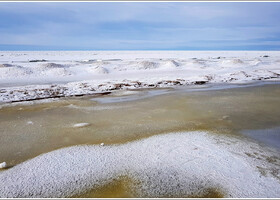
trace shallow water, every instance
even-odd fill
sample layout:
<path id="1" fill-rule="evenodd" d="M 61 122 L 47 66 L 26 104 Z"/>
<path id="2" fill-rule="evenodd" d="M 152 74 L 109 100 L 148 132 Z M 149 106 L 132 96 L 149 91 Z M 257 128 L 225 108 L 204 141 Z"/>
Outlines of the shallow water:
<path id="1" fill-rule="evenodd" d="M 132 191 L 134 190 L 129 187 L 132 185 L 137 185 L 138 183 L 130 178 L 128 177 L 122 177 L 121 175 L 121 177 L 111 182 L 110 183 L 96 189 L 94 189 L 84 194 L 78 195 L 73 196 L 72 198 L 135 198 L 135 196 Z M 178 196 L 169 194 L 169 195 L 157 197 L 160 198 L 223 198 L 224 196 L 223 192 L 218 188 L 207 188 L 201 195 L 197 196 L 193 195 L 194 196 Z"/>
<path id="2" fill-rule="evenodd" d="M 240 134 L 244 130 L 251 130 L 275 128 L 280 126 L 280 84 L 275 84 L 261 86 L 237 88 L 231 88 L 220 90 L 178 90 L 170 89 L 158 90 L 154 93 L 150 90 L 116 93 L 101 97 L 65 98 L 55 102 L 44 103 L 32 105 L 18 105 L 10 107 L 4 107 L 0 109 L 0 162 L 7 162 L 8 166 L 12 166 L 43 153 L 67 146 L 82 144 L 101 144 L 123 143 L 157 134 L 178 131 L 206 130 L 222 134 Z M 84 127 L 72 127 L 78 123 L 90 123 Z M 270 137 L 268 133 L 265 137 Z"/>
<path id="3" fill-rule="evenodd" d="M 253 138 L 258 141 L 262 142 L 268 145 L 276 148 L 280 150 L 280 127 L 275 127 L 277 128 L 266 129 L 248 130 L 243 130 L 241 133 L 249 137 Z"/>

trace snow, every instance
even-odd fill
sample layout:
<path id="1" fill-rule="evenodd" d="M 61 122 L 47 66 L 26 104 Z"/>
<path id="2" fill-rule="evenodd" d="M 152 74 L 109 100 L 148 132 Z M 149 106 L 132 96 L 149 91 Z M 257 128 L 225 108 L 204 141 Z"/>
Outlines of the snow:
<path id="1" fill-rule="evenodd" d="M 215 83 L 236 83 L 253 82 L 267 80 L 280 81 L 280 53 L 276 51 L 267 52 L 257 51 L 229 51 L 225 52 L 181 51 L 133 51 L 129 52 L 121 51 L 87 51 L 74 52 L 64 51 L 53 52 L 41 51 L 39 52 L 1 52 L 0 63 L 0 102 L 10 102 L 55 97 L 92 94 L 114 90 L 165 87 L 171 87 L 185 85 Z M 41 62 L 31 62 L 31 60 L 37 60 Z M 268 58 L 263 56 L 268 54 Z"/>
<path id="2" fill-rule="evenodd" d="M 2 68 L 13 67 L 13 65 L 9 64 L 0 64 L 0 68 Z"/>
<path id="3" fill-rule="evenodd" d="M 73 127 L 83 127 L 91 125 L 88 123 L 76 123 L 78 124 L 74 124 Z"/>
<path id="4" fill-rule="evenodd" d="M 1 164 L 0 162 L 0 169 L 2 169 L 6 168 L 7 165 L 6 162 L 2 162 Z"/>
<path id="5" fill-rule="evenodd" d="M 93 67 L 89 67 L 88 70 L 90 72 L 96 73 L 99 74 L 108 74 L 109 73 L 108 69 L 104 68 L 106 67 L 98 66 L 91 66 Z"/>
<path id="6" fill-rule="evenodd" d="M 32 121 L 28 121 L 27 124 L 29 125 L 33 125 L 33 122 Z"/>
<path id="7" fill-rule="evenodd" d="M 279 174 L 275 173 L 279 167 L 279 152 L 273 149 L 269 149 L 252 142 L 236 137 L 204 132 L 184 132 L 182 133 L 171 133 L 163 135 L 159 135 L 133 142 L 117 145 L 94 145 L 74 146 L 53 151 L 24 162 L 10 169 L 0 172 L 0 197 L 68 197 L 86 192 L 90 189 L 97 188 L 121 176 L 128 176 L 138 184 L 128 186 L 136 197 L 163 197 L 171 194 L 175 196 L 201 196 L 210 188 L 217 188 L 225 197 L 260 198 L 279 197 L 280 189 Z"/>
<path id="8" fill-rule="evenodd" d="M 0 78 L 4 78 L 9 77 L 13 78 L 20 77 L 25 77 L 29 76 L 32 72 L 30 69 L 15 65 L 3 64 L 1 68 L 0 66 Z"/>

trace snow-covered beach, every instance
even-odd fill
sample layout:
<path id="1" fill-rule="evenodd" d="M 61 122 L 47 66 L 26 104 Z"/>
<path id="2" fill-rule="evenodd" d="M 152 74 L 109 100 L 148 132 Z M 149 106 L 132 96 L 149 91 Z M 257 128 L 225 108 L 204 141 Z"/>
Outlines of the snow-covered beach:
<path id="1" fill-rule="evenodd" d="M 219 51 L 206 52 L 196 51 L 136 51 L 132 52 L 120 51 L 96 51 L 86 52 L 56 51 L 50 52 L 44 51 L 31 52 L 0 52 L 0 102 L 11 102 L 69 96 L 77 96 L 124 89 L 175 87 L 185 85 L 198 85 L 210 83 L 244 83 L 268 80 L 278 81 L 280 78 L 280 53 L 276 51 L 265 52 L 259 51 L 229 51 L 225 52 Z"/>
<path id="2" fill-rule="evenodd" d="M 234 197 L 267 198 L 280 196 L 280 166 L 279 149 L 270 144 L 272 139 L 277 144 L 280 113 L 277 108 L 279 104 L 280 53 L 276 51 L 263 52 L 259 51 L 207 52 L 194 51 L 128 52 L 123 51 L 61 52 L 0 52 L 0 163 L 6 163 L 0 171 L 0 197 L 91 197 L 106 196 L 106 190 L 113 190 L 113 196 L 128 197 Z M 273 137 L 267 142 L 263 137 L 269 137 L 269 130 L 273 130 Z M 258 137 L 251 137 L 254 131 L 258 132 Z M 264 129 L 268 134 L 262 135 Z M 277 84 L 262 84 L 273 82 Z"/>
<path id="3" fill-rule="evenodd" d="M 280 6 L 280 2 L 250 2 L 158 1 L 119 2 L 80 1 L 62 2 L 56 0 L 49 2 L 31 2 L 5 1 L 0 4 L 0 198 L 187 198 L 280 198 Z"/>
<path id="4" fill-rule="evenodd" d="M 204 132 L 187 132 L 183 133 L 171 133 L 167 135 L 156 136 L 136 142 L 120 145 L 103 146 L 99 145 L 89 146 L 78 146 L 62 149 L 45 154 L 23 163 L 7 171 L 0 173 L 0 197 L 69 197 L 90 191 L 126 176 L 133 180 L 135 184 L 125 185 L 132 196 L 143 197 L 211 197 L 248 197 L 279 197 L 280 191 L 279 176 L 274 173 L 278 169 L 279 161 L 277 152 L 262 147 L 257 144 L 235 138 L 230 138 L 219 135 L 214 135 Z"/>

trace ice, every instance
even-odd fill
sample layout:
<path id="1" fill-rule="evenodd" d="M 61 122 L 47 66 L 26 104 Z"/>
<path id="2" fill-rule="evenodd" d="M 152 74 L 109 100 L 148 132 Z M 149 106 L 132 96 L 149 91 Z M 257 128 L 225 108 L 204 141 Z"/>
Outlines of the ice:
<path id="1" fill-rule="evenodd" d="M 77 127 L 77 128 L 81 127 L 85 127 L 91 125 L 88 123 L 76 123 L 78 124 L 74 124 L 73 127 Z"/>
<path id="2" fill-rule="evenodd" d="M 6 162 L 2 162 L 1 164 L 0 162 L 0 169 L 2 169 L 6 168 L 7 165 Z"/>

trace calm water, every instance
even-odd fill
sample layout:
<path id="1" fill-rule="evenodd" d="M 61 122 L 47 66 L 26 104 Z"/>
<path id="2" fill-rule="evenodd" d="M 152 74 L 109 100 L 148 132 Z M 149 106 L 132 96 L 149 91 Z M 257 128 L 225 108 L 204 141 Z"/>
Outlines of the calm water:
<path id="1" fill-rule="evenodd" d="M 82 144 L 101 144 L 123 143 L 157 134 L 175 131 L 207 130 L 223 134 L 242 134 L 249 130 L 251 134 L 244 134 L 250 137 L 254 134 L 254 130 L 267 129 L 276 129 L 273 133 L 267 132 L 261 137 L 252 137 L 268 145 L 272 144 L 266 141 L 271 137 L 274 143 L 280 143 L 279 137 L 280 117 L 280 84 L 275 84 L 261 86 L 223 89 L 224 90 L 206 90 L 202 89 L 190 90 L 176 90 L 172 89 L 133 91 L 126 93 L 121 92 L 97 98 L 90 97 L 80 98 L 67 98 L 54 102 L 31 105 L 19 105 L 11 107 L 4 107 L 0 109 L 0 162 L 6 161 L 10 167 L 45 152 L 67 146 Z M 90 123 L 84 127 L 72 127 L 77 123 Z M 261 134 L 256 131 L 256 136 Z"/>

